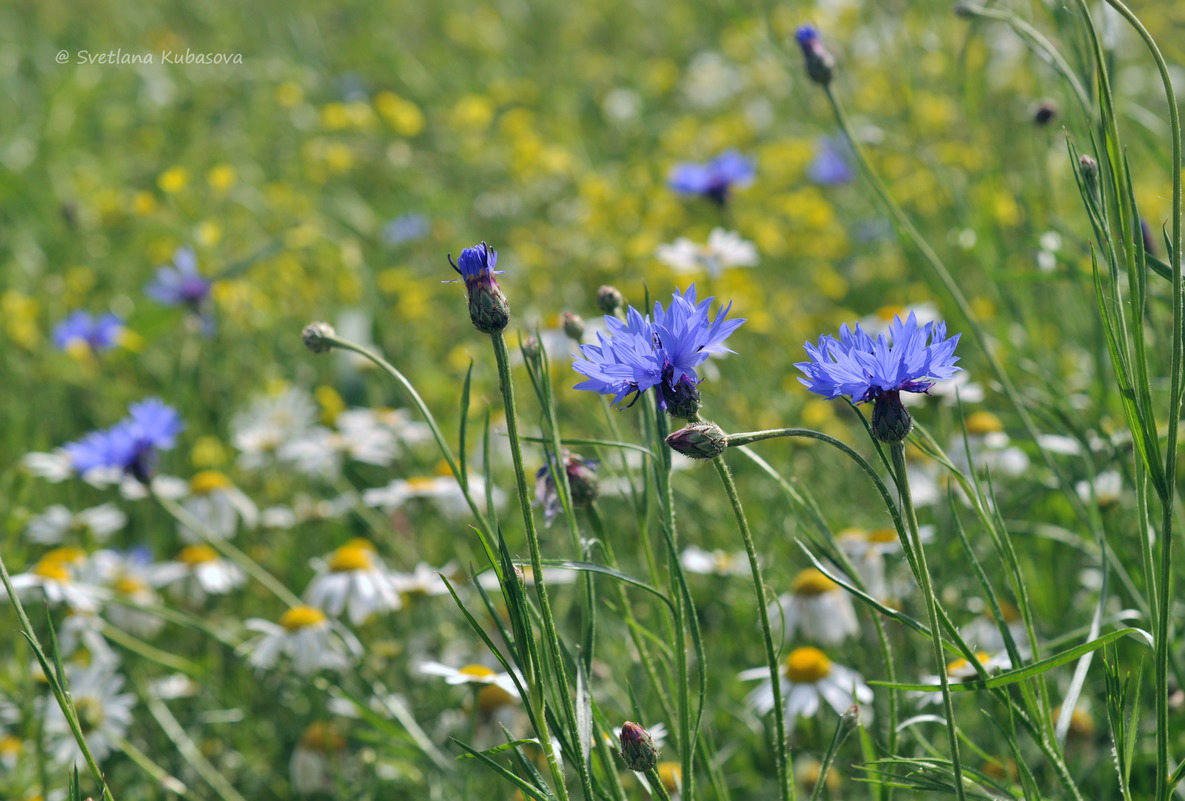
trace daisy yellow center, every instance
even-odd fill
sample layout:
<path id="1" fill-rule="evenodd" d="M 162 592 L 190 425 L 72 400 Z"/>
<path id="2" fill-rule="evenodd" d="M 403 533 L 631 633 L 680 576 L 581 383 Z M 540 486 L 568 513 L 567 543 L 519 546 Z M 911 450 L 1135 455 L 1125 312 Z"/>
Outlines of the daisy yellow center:
<path id="1" fill-rule="evenodd" d="M 207 495 L 219 490 L 223 490 L 231 487 L 232 483 L 226 475 L 219 471 L 213 470 L 203 470 L 193 476 L 190 481 L 190 489 L 194 494 Z"/>
<path id="2" fill-rule="evenodd" d="M 477 705 L 480 712 L 487 713 L 500 707 L 509 705 L 514 703 L 516 697 L 497 684 L 490 684 L 481 688 L 477 694 Z"/>
<path id="3" fill-rule="evenodd" d="M 333 572 L 346 572 L 368 570 L 371 566 L 371 556 L 374 549 L 356 544 L 347 544 L 334 552 L 329 561 L 329 569 Z"/>
<path id="4" fill-rule="evenodd" d="M 329 725 L 318 720 L 307 727 L 300 738 L 300 746 L 306 749 L 326 753 L 343 750 L 345 743 L 342 736 L 333 731 Z"/>
<path id="5" fill-rule="evenodd" d="M 795 683 L 816 683 L 831 674 L 831 663 L 827 656 L 819 649 L 811 647 L 803 647 L 792 650 L 785 661 L 785 677 Z"/>
<path id="6" fill-rule="evenodd" d="M 65 582 L 69 580 L 69 573 L 67 568 L 64 564 L 54 561 L 47 561 L 43 559 L 36 564 L 32 569 L 32 573 L 40 577 L 60 582 Z"/>
<path id="7" fill-rule="evenodd" d="M 1005 601 L 1001 601 L 999 605 L 1004 621 L 1009 624 L 1017 622 L 1020 620 L 1019 610 L 1013 605 Z"/>
<path id="8" fill-rule="evenodd" d="M 809 568 L 800 572 L 794 579 L 792 585 L 792 590 L 795 595 L 811 597 L 818 596 L 836 589 L 838 585 L 816 568 Z"/>
<path id="9" fill-rule="evenodd" d="M 458 672 L 464 675 L 479 679 L 488 679 L 496 675 L 492 669 L 481 665 L 474 664 L 463 667 Z"/>
<path id="10" fill-rule="evenodd" d="M 991 433 L 1003 432 L 1003 425 L 999 418 L 991 412 L 985 411 L 978 411 L 973 413 L 966 418 L 966 430 L 969 435 L 983 435 Z"/>
<path id="11" fill-rule="evenodd" d="M 326 619 L 325 614 L 318 609 L 307 606 L 298 606 L 287 610 L 281 617 L 279 622 L 288 632 L 293 632 L 320 624 Z"/>
<path id="12" fill-rule="evenodd" d="M 218 554 L 211 546 L 203 544 L 196 544 L 185 547 L 178 555 L 177 560 L 182 563 L 192 567 L 201 564 L 216 561 L 218 558 Z"/>
<path id="13" fill-rule="evenodd" d="M 658 762 L 656 768 L 665 789 L 670 793 L 678 791 L 681 785 L 682 779 L 682 769 L 680 763 L 668 761 Z"/>
<path id="14" fill-rule="evenodd" d="M 905 307 L 898 305 L 885 305 L 876 310 L 875 314 L 882 320 L 886 322 L 891 322 L 896 317 L 904 313 Z"/>
<path id="15" fill-rule="evenodd" d="M 74 702 L 80 726 L 84 733 L 92 732 L 99 728 L 104 719 L 104 711 L 101 703 L 98 699 L 91 697 L 74 698 Z"/>
<path id="16" fill-rule="evenodd" d="M 22 739 L 9 735 L 0 737 L 0 756 L 9 756 L 18 755 L 22 749 Z"/>
<path id="17" fill-rule="evenodd" d="M 959 672 L 968 668 L 970 664 L 969 659 L 962 658 L 948 662 L 947 671 L 949 676 L 954 676 Z M 990 658 L 989 654 L 982 652 L 976 652 L 975 655 L 980 664 L 986 664 Z"/>
<path id="18" fill-rule="evenodd" d="M 146 589 L 146 585 L 141 581 L 133 577 L 127 576 L 122 576 L 114 582 L 113 589 L 118 593 L 130 595 L 140 592 Z"/>
<path id="19" fill-rule="evenodd" d="M 723 573 L 731 570 L 734 562 L 732 555 L 721 551 L 719 551 L 714 554 L 716 569 L 719 572 Z"/>
<path id="20" fill-rule="evenodd" d="M 407 483 L 409 488 L 414 491 L 427 491 L 435 488 L 436 480 L 434 477 L 426 476 L 418 476 L 407 479 Z"/>
<path id="21" fill-rule="evenodd" d="M 41 561 L 46 562 L 53 562 L 63 564 L 78 564 L 84 562 L 87 554 L 82 548 L 74 546 L 65 546 L 53 549 L 43 556 Z"/>
<path id="22" fill-rule="evenodd" d="M 892 543 L 897 541 L 897 533 L 895 529 L 889 528 L 878 528 L 868 533 L 867 539 L 870 543 L 881 544 L 885 544 Z"/>

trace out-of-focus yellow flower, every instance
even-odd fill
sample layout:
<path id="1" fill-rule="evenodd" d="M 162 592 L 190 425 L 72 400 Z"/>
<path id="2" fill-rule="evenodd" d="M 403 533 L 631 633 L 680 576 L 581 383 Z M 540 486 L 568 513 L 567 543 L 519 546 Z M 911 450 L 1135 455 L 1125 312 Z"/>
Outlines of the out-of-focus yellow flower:
<path id="1" fill-rule="evenodd" d="M 491 100 L 486 96 L 470 94 L 460 98 L 449 113 L 449 126 L 470 133 L 480 133 L 485 131 L 492 121 L 494 114 L 494 107 Z"/>
<path id="2" fill-rule="evenodd" d="M 970 304 L 973 313 L 978 320 L 985 321 L 993 320 L 996 316 L 996 306 L 993 300 L 989 298 L 981 296 L 971 299 Z"/>
<path id="3" fill-rule="evenodd" d="M 233 166 L 226 164 L 220 164 L 211 168 L 206 174 L 207 183 L 213 189 L 218 192 L 224 192 L 231 188 L 235 183 L 237 178 L 237 174 Z"/>
<path id="4" fill-rule="evenodd" d="M 1005 190 L 997 190 L 992 199 L 992 210 L 996 219 L 1002 226 L 1013 227 L 1021 223 L 1021 210 L 1013 195 Z"/>
<path id="5" fill-rule="evenodd" d="M 295 250 L 302 249 L 311 245 L 320 239 L 321 235 L 320 227 L 314 221 L 305 221 L 285 232 L 283 237 L 285 246 L 290 249 Z"/>
<path id="6" fill-rule="evenodd" d="M 197 438 L 194 442 L 190 455 L 191 463 L 195 468 L 200 469 L 218 468 L 226 464 L 229 459 L 229 451 L 217 436 L 205 435 Z"/>
<path id="7" fill-rule="evenodd" d="M 414 137 L 421 133 L 425 126 L 425 117 L 420 108 L 414 103 L 388 91 L 378 93 L 373 104 L 380 115 L 397 134 L 404 137 Z"/>
<path id="8" fill-rule="evenodd" d="M 146 341 L 144 337 L 127 327 L 122 327 L 119 331 L 117 338 L 120 346 L 129 351 L 134 353 L 138 353 L 143 351 L 146 345 Z"/>
<path id="9" fill-rule="evenodd" d="M 664 58 L 653 59 L 645 65 L 642 80 L 648 91 L 653 94 L 663 94 L 669 92 L 676 85 L 680 73 L 678 65 L 672 60 Z"/>
<path id="10" fill-rule="evenodd" d="M 165 171 L 158 176 L 157 183 L 161 190 L 167 193 L 172 194 L 180 192 L 188 185 L 190 178 L 190 174 L 187 168 L 178 165 L 170 168 Z"/>
<path id="11" fill-rule="evenodd" d="M 321 125 L 331 131 L 344 130 L 350 126 L 350 116 L 345 104 L 340 102 L 332 102 L 327 104 L 320 109 L 320 117 Z"/>
<path id="12" fill-rule="evenodd" d="M 290 81 L 280 84 L 276 89 L 275 94 L 276 102 L 282 107 L 287 108 L 291 108 L 302 102 L 304 95 L 302 88 L 296 83 Z"/>
<path id="13" fill-rule="evenodd" d="M 76 266 L 68 269 L 64 276 L 64 282 L 68 295 L 68 305 L 79 305 L 84 298 L 97 283 L 97 278 L 95 272 L 87 266 Z"/>
<path id="14" fill-rule="evenodd" d="M 333 387 L 326 385 L 320 385 L 314 391 L 314 396 L 321 408 L 321 421 L 328 426 L 334 426 L 338 417 L 346 408 L 346 404 L 340 395 Z"/>
<path id="15" fill-rule="evenodd" d="M 153 213 L 157 210 L 158 206 L 157 200 L 153 194 L 149 192 L 141 190 L 134 193 L 131 200 L 131 210 L 136 214 L 142 216 L 146 216 Z"/>
<path id="16" fill-rule="evenodd" d="M 210 248 L 216 246 L 222 239 L 222 228 L 217 222 L 211 221 L 203 221 L 196 226 L 195 233 L 195 240 L 204 247 Z"/>
<path id="17" fill-rule="evenodd" d="M 10 340 L 23 347 L 31 350 L 41 342 L 42 336 L 37 321 L 40 310 L 40 304 L 32 298 L 16 290 L 6 290 L 0 297 L 0 311 L 2 311 L 4 328 Z"/>

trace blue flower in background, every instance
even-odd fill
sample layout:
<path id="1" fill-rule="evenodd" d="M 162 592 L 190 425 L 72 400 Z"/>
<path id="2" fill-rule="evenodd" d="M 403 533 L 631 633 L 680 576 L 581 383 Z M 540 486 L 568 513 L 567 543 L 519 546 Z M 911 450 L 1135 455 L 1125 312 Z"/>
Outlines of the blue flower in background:
<path id="1" fill-rule="evenodd" d="M 165 305 L 184 305 L 197 312 L 209 296 L 213 285 L 213 280 L 203 276 L 198 272 L 195 254 L 191 248 L 179 248 L 174 254 L 172 266 L 162 266 L 158 268 L 155 277 L 145 288 L 145 293 L 150 297 Z"/>
<path id="2" fill-rule="evenodd" d="M 905 322 L 897 316 L 888 329 L 873 340 L 858 323 L 854 332 L 845 324 L 840 328 L 840 339 L 824 334 L 815 346 L 808 342 L 805 347 L 811 361 L 795 364 L 808 377 L 798 379 L 813 392 L 832 399 L 847 395 L 856 403 L 865 403 L 888 393 L 909 392 L 926 392 L 936 381 L 949 378 L 962 369 L 954 365 L 959 359 L 954 353 L 960 334 L 947 339 L 945 322 L 938 321 L 919 326 L 916 316 L 912 311 Z"/>
<path id="3" fill-rule="evenodd" d="M 703 196 L 722 206 L 726 203 L 733 188 L 739 188 L 749 185 L 755 176 L 755 163 L 753 159 L 744 156 L 733 149 L 720 154 L 705 164 L 687 163 L 677 164 L 669 176 L 668 184 L 672 190 L 685 194 Z"/>
<path id="4" fill-rule="evenodd" d="M 851 181 L 854 176 L 850 163 L 851 154 L 847 141 L 839 137 L 821 137 L 818 143 L 815 156 L 806 169 L 807 176 L 814 183 L 825 186 L 845 184 Z"/>
<path id="5" fill-rule="evenodd" d="M 745 319 L 724 321 L 732 303 L 720 310 L 713 320 L 709 318 L 708 310 L 713 298 L 697 302 L 696 289 L 693 284 L 684 294 L 674 293 L 669 309 L 656 302 L 651 316 L 644 316 L 632 307 L 628 307 L 626 322 L 610 316 L 604 317 L 611 335 L 598 334 L 598 344 L 579 346 L 584 357 L 572 363 L 575 370 L 588 378 L 575 387 L 614 396 L 614 403 L 619 403 L 630 395 L 639 395 L 653 387 L 657 388 L 658 406 L 679 417 L 692 417 L 699 408 L 698 383 L 702 380 L 695 369 L 712 354 L 732 352 L 722 344 Z"/>
<path id="6" fill-rule="evenodd" d="M 72 313 L 56 325 L 52 333 L 52 339 L 56 347 L 63 350 L 77 344 L 85 345 L 95 352 L 108 350 L 117 346 L 119 336 L 123 328 L 123 320 L 117 316 L 109 313 L 96 317 L 87 312 L 79 310 Z"/>
<path id="7" fill-rule="evenodd" d="M 419 239 L 427 235 L 430 229 L 430 221 L 425 215 L 412 213 L 398 216 L 384 225 L 381 234 L 383 241 L 387 244 L 392 246 Z"/>
<path id="8" fill-rule="evenodd" d="M 150 479 L 154 469 L 158 451 L 170 449 L 174 446 L 176 436 L 184 429 L 184 425 L 176 411 L 158 398 L 151 398 L 132 405 L 126 418 L 110 428 L 93 432 L 80 440 L 63 446 L 74 468 L 80 474 L 97 469 L 116 469 L 145 483 Z"/>

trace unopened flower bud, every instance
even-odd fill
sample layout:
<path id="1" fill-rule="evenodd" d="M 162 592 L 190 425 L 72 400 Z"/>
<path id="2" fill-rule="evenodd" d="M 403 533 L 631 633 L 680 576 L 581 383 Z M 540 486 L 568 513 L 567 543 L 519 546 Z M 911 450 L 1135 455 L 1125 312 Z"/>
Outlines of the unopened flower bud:
<path id="1" fill-rule="evenodd" d="M 1082 155 L 1079 160 L 1080 169 L 1083 177 L 1089 181 L 1097 178 L 1099 171 L 1099 165 L 1096 159 L 1089 155 Z"/>
<path id="2" fill-rule="evenodd" d="M 898 444 L 904 441 L 912 429 L 912 417 L 901 401 L 899 391 L 888 391 L 875 398 L 871 425 L 873 434 L 878 440 L 887 444 Z"/>
<path id="3" fill-rule="evenodd" d="M 658 751 L 650 734 L 638 724 L 627 721 L 622 725 L 620 737 L 621 753 L 623 759 L 629 769 L 638 772 L 644 772 L 654 769 L 658 762 Z"/>
<path id="4" fill-rule="evenodd" d="M 603 285 L 598 289 L 596 299 L 598 308 L 603 314 L 610 315 L 614 315 L 624 304 L 624 298 L 621 292 L 615 287 L 608 285 Z"/>
<path id="5" fill-rule="evenodd" d="M 328 352 L 333 346 L 326 338 L 336 336 L 335 329 L 330 324 L 323 322 L 312 322 L 305 327 L 302 332 L 302 341 L 309 350 L 317 354 Z"/>
<path id="6" fill-rule="evenodd" d="M 448 262 L 464 281 L 468 296 L 470 317 L 476 329 L 483 333 L 495 334 L 504 330 L 509 322 L 510 311 L 509 304 L 494 276 L 503 272 L 494 270 L 497 259 L 497 252 L 483 241 L 477 246 L 464 249 L 457 263 L 453 263 L 450 253 Z"/>
<path id="7" fill-rule="evenodd" d="M 583 338 L 585 326 L 583 318 L 571 311 L 564 311 L 561 316 L 561 325 L 565 335 L 579 344 Z"/>
<path id="8" fill-rule="evenodd" d="M 835 59 L 822 43 L 817 30 L 812 24 L 808 23 L 797 28 L 796 39 L 804 54 L 806 70 L 809 78 L 814 82 L 823 86 L 829 85 L 832 79 L 835 65 Z"/>
<path id="9" fill-rule="evenodd" d="M 711 459 L 720 456 L 728 448 L 728 438 L 724 431 L 716 424 L 707 421 L 692 423 L 666 437 L 666 444 L 680 454 L 695 459 Z"/>
<path id="10" fill-rule="evenodd" d="M 685 374 L 672 386 L 668 376 L 664 374 L 662 382 L 658 385 L 660 393 L 661 404 L 670 416 L 677 418 L 690 420 L 697 415 L 701 406 L 701 396 L 696 382 Z"/>
<path id="11" fill-rule="evenodd" d="M 539 340 L 536 336 L 532 335 L 522 341 L 521 349 L 525 360 L 533 364 L 538 361 L 541 354 L 541 345 Z"/>
<path id="12" fill-rule="evenodd" d="M 1048 99 L 1043 99 L 1034 106 L 1032 113 L 1033 121 L 1040 126 L 1045 126 L 1054 120 L 1057 115 L 1058 109 L 1056 103 Z"/>

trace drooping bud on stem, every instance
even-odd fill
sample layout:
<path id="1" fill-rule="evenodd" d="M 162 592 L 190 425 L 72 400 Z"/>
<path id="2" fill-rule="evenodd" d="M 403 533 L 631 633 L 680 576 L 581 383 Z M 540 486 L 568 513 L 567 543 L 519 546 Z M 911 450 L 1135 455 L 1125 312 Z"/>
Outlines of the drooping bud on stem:
<path id="1" fill-rule="evenodd" d="M 720 456 L 728 447 L 728 438 L 724 431 L 715 423 L 704 421 L 692 423 L 666 437 L 666 444 L 680 454 L 695 459 L 711 459 Z"/>
<path id="2" fill-rule="evenodd" d="M 312 322 L 305 327 L 302 332 L 302 341 L 309 350 L 317 354 L 328 352 L 333 346 L 326 338 L 336 336 L 335 329 L 330 324 L 323 322 Z"/>

